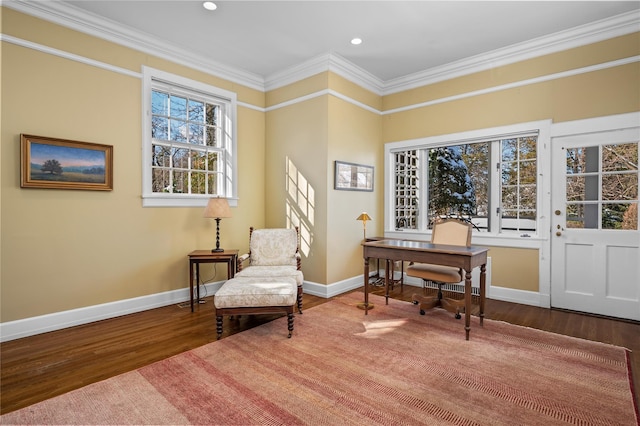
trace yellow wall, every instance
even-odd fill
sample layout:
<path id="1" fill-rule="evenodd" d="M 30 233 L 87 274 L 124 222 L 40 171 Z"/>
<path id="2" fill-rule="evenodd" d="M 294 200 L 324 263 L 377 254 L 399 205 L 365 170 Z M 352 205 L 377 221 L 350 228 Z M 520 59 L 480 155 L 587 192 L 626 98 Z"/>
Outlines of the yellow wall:
<path id="1" fill-rule="evenodd" d="M 508 247 L 491 247 L 488 254 L 491 259 L 491 285 L 497 287 L 536 292 L 539 290 L 539 257 L 537 249 L 527 249 Z"/>
<path id="2" fill-rule="evenodd" d="M 322 73 L 308 78 L 267 93 L 267 106 L 274 108 L 267 113 L 267 173 L 266 178 L 267 198 L 266 222 L 269 227 L 286 226 L 288 217 L 294 225 L 301 224 L 303 268 L 306 280 L 321 284 L 330 284 L 362 274 L 362 257 L 360 245 L 362 238 L 362 223 L 355 220 L 362 211 L 367 211 L 374 219 L 369 225 L 369 235 L 382 232 L 382 158 L 383 146 L 380 142 L 380 116 L 330 94 L 329 91 L 334 91 L 364 104 L 380 108 L 381 98 L 332 73 Z M 342 191 L 334 189 L 334 163 L 337 160 L 374 166 L 376 170 L 374 192 Z M 287 165 L 295 170 L 296 176 L 287 176 Z M 291 106 L 277 106 L 286 101 L 296 101 Z M 297 98 L 316 94 L 309 99 L 301 101 Z"/>
<path id="3" fill-rule="evenodd" d="M 239 201 L 232 217 L 221 222 L 221 246 L 245 251 L 248 247 L 248 227 L 300 225 L 303 239 L 303 270 L 307 281 L 329 285 L 362 274 L 361 248 L 362 224 L 354 219 L 365 210 L 374 218 L 366 227 L 369 236 L 383 233 L 383 143 L 549 118 L 557 122 L 640 110 L 640 66 L 635 63 L 390 114 L 378 114 L 333 95 L 337 93 L 380 112 L 640 54 L 639 33 L 386 96 L 378 96 L 329 71 L 265 93 L 211 75 L 15 12 L 1 7 L 2 33 L 139 73 L 143 64 L 238 93 L 238 100 L 270 112 L 238 106 L 238 131 Z M 141 208 L 141 79 L 5 42 L 1 46 L 0 175 L 1 237 L 0 252 L 1 322 L 9 321 L 184 288 L 188 283 L 187 253 L 196 248 L 208 248 L 214 244 L 214 221 L 202 218 L 202 208 Z M 20 189 L 19 139 L 20 133 L 24 133 L 114 145 L 114 191 L 108 192 Z M 532 291 L 538 290 L 536 250 L 491 248 L 493 285 Z M 375 166 L 375 192 L 334 191 L 333 187 L 333 163 L 336 159 Z M 320 91 L 321 95 L 286 106 L 278 105 Z M 213 277 L 213 267 L 202 275 L 215 280 L 225 279 L 225 272 Z"/>
<path id="4" fill-rule="evenodd" d="M 549 119 L 559 122 L 640 111 L 640 64 L 634 63 L 526 85 L 407 110 L 384 115 L 382 129 L 382 143 L 422 138 L 518 123 Z M 386 111 L 439 100 L 516 82 L 548 76 L 553 74 L 634 56 L 640 54 L 640 32 L 587 46 L 449 80 L 383 97 L 383 104 Z M 492 260 L 492 285 L 514 289 L 539 291 L 538 250 L 491 248 L 490 253 Z"/>
<path id="5" fill-rule="evenodd" d="M 327 212 L 326 203 L 327 190 L 326 186 L 327 138 L 327 96 L 320 96 L 298 104 L 278 109 L 267 113 L 267 153 L 265 158 L 266 166 L 266 226 L 271 227 L 299 226 L 302 239 L 302 261 L 305 280 L 321 283 L 326 283 Z"/>
<path id="6" fill-rule="evenodd" d="M 327 262 L 327 282 L 332 283 L 362 274 L 363 270 L 362 250 L 360 246 L 363 236 L 362 222 L 355 220 L 364 210 L 372 219 L 367 225 L 367 236 L 383 235 L 383 211 L 382 207 L 383 193 L 383 146 L 380 142 L 381 132 L 381 121 L 380 116 L 333 96 L 329 99 L 329 141 L 328 145 L 329 159 L 326 165 L 328 176 L 326 184 L 329 189 L 327 200 L 328 213 L 327 236 L 328 243 Z M 374 166 L 374 192 L 334 190 L 334 164 L 335 160 Z"/>
<path id="7" fill-rule="evenodd" d="M 211 247 L 215 242 L 215 222 L 202 217 L 203 208 L 143 208 L 141 197 L 141 79 L 4 42 L 2 46 L 1 172 L 1 318 L 4 322 L 188 287 L 188 252 Z M 27 189 L 20 189 L 20 137 L 22 133 L 105 144 L 114 146 L 114 190 L 109 192 Z M 264 94 L 218 78 L 50 24 L 3 8 L 2 13 L 2 32 L 139 73 L 143 64 L 237 92 L 239 101 L 264 105 Z M 265 118 L 263 112 L 238 107 L 238 166 L 244 171 L 239 178 L 239 206 L 233 210 L 233 217 L 221 222 L 221 246 L 248 250 L 248 226 L 264 224 L 265 194 L 264 186 Z M 205 269 L 203 277 L 213 277 L 213 268 Z M 222 268 L 218 268 L 218 281 L 226 276 Z"/>

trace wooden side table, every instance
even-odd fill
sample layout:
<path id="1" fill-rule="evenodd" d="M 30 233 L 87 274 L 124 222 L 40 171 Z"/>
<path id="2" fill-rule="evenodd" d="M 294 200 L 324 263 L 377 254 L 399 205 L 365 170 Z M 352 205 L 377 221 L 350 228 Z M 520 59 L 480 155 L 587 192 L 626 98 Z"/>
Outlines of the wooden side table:
<path id="1" fill-rule="evenodd" d="M 227 278 L 230 279 L 234 277 L 237 262 L 238 250 L 225 250 L 222 252 L 213 252 L 210 250 L 195 250 L 188 254 L 189 260 L 189 273 L 190 295 L 190 300 L 191 312 L 194 312 L 194 265 L 195 267 L 195 275 L 197 299 L 200 300 L 200 293 L 199 288 L 200 276 L 199 267 L 201 263 L 227 263 Z"/>

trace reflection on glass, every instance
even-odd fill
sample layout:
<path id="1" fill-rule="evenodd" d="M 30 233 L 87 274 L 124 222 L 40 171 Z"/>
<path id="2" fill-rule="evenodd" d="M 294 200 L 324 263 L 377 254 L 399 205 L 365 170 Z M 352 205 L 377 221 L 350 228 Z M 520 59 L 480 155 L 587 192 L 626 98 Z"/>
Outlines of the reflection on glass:
<path id="1" fill-rule="evenodd" d="M 191 172 L 191 193 L 196 194 L 206 194 L 206 174 L 198 172 Z"/>
<path id="2" fill-rule="evenodd" d="M 502 140 L 502 161 L 504 162 L 511 161 L 515 161 L 517 157 L 518 151 L 518 140 L 514 138 L 512 139 L 506 139 Z"/>
<path id="3" fill-rule="evenodd" d="M 173 118 L 178 118 L 186 121 L 187 115 L 187 99 L 182 97 L 171 96 L 170 101 L 170 116 Z"/>
<path id="4" fill-rule="evenodd" d="M 638 223 L 637 204 L 621 203 L 602 204 L 602 229 L 612 229 L 637 230 Z"/>
<path id="5" fill-rule="evenodd" d="M 638 179 L 637 174 L 626 174 L 611 174 L 603 176 L 602 191 L 602 200 L 638 200 Z"/>
<path id="6" fill-rule="evenodd" d="M 186 172 L 178 171 L 173 171 L 173 187 L 171 192 L 176 193 L 188 193 L 188 175 Z"/>
<path id="7" fill-rule="evenodd" d="M 613 171 L 638 171 L 638 143 L 625 143 L 627 144 L 609 145 L 604 145 L 602 148 L 602 169 L 604 172 Z"/>

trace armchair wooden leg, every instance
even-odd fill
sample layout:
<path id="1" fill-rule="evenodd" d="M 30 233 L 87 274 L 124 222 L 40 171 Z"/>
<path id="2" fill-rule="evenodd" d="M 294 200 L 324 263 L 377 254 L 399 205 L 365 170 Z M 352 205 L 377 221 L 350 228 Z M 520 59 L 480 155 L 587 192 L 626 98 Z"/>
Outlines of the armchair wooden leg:
<path id="1" fill-rule="evenodd" d="M 303 291 L 302 286 L 298 286 L 297 303 L 298 310 L 299 314 L 300 314 L 304 313 L 302 311 L 303 295 Z"/>
<path id="2" fill-rule="evenodd" d="M 221 337 L 223 332 L 223 316 L 216 316 L 217 339 L 218 341 Z"/>
<path id="3" fill-rule="evenodd" d="M 294 326 L 294 315 L 293 313 L 289 313 L 287 314 L 288 320 L 288 328 L 289 332 L 288 334 L 288 338 L 290 338 L 292 337 L 292 333 Z"/>

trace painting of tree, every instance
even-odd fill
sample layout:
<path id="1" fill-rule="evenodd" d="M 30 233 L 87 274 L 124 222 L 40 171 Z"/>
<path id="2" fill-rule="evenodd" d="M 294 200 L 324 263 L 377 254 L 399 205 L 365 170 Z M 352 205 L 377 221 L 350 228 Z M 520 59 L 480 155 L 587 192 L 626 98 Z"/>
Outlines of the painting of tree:
<path id="1" fill-rule="evenodd" d="M 41 171 L 47 173 L 60 175 L 63 173 L 63 169 L 59 161 L 55 159 L 51 159 L 45 161 L 42 166 Z"/>

